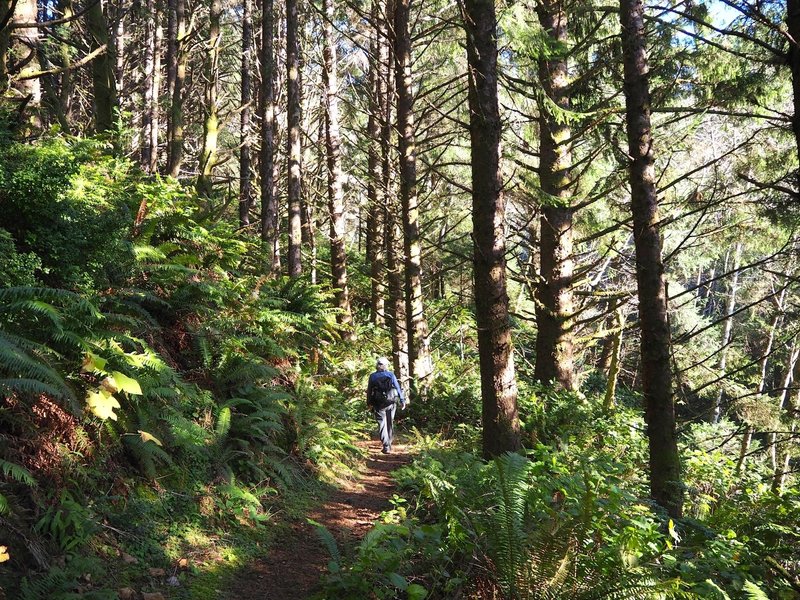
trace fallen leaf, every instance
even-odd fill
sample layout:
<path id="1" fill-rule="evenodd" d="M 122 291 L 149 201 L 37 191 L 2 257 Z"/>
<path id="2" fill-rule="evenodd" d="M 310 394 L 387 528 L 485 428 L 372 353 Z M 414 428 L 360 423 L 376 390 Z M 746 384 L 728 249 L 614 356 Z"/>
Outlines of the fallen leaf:
<path id="1" fill-rule="evenodd" d="M 143 593 L 142 596 L 143 600 L 166 600 L 166 599 L 163 594 L 159 592 L 154 592 L 156 593 Z"/>
<path id="2" fill-rule="evenodd" d="M 149 568 L 148 571 L 151 577 L 163 577 L 165 574 L 165 569 L 161 568 Z"/>
<path id="3" fill-rule="evenodd" d="M 139 560 L 135 557 L 131 555 L 126 553 L 122 553 L 121 557 L 123 561 L 127 564 L 137 564 Z"/>
<path id="4" fill-rule="evenodd" d="M 122 588 L 117 591 L 120 600 L 135 600 L 136 596 L 135 590 L 129 587 L 125 587 L 127 588 Z"/>
<path id="5" fill-rule="evenodd" d="M 0 546 L 0 563 L 6 562 L 6 561 L 10 560 L 10 553 L 9 555 L 7 546 Z"/>

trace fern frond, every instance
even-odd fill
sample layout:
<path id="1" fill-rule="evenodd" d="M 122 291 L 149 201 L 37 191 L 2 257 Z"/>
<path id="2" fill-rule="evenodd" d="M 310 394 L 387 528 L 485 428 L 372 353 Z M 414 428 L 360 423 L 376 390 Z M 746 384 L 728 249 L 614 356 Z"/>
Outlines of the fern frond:
<path id="1" fill-rule="evenodd" d="M 37 485 L 37 481 L 29 471 L 23 467 L 15 463 L 10 462 L 0 458 L 0 469 L 5 476 L 17 482 L 33 487 Z"/>
<path id="2" fill-rule="evenodd" d="M 313 526 L 318 537 L 325 547 L 335 564 L 341 565 L 342 561 L 342 556 L 336 540 L 331 532 L 323 525 L 309 518 L 307 522 Z"/>

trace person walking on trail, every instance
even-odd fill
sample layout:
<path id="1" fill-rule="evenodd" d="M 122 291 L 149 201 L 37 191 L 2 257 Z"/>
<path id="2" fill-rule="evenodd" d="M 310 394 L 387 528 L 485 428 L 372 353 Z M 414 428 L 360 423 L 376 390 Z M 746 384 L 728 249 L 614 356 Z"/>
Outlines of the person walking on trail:
<path id="1" fill-rule="evenodd" d="M 379 433 L 382 444 L 382 453 L 390 453 L 392 449 L 393 433 L 393 422 L 398 402 L 403 411 L 408 402 L 405 398 L 401 387 L 394 374 L 388 370 L 389 360 L 383 356 L 376 360 L 376 371 L 370 375 L 367 388 L 367 403 L 374 415 L 378 424 Z"/>

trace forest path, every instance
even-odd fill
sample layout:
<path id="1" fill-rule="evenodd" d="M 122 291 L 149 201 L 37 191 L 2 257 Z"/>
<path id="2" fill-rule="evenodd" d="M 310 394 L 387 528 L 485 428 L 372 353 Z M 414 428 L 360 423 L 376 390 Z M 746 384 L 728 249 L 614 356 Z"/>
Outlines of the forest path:
<path id="1" fill-rule="evenodd" d="M 253 563 L 248 570 L 237 576 L 225 598 L 232 600 L 302 600 L 315 591 L 321 577 L 326 571 L 330 556 L 317 535 L 315 527 L 303 520 L 292 523 L 286 534 L 275 540 L 268 556 Z M 344 554 L 362 539 L 382 512 L 390 507 L 389 501 L 396 487 L 390 475 L 392 471 L 409 462 L 410 456 L 406 444 L 394 444 L 392 454 L 381 454 L 379 442 L 371 441 L 357 444 L 369 450 L 366 468 L 359 479 L 333 491 L 325 502 L 311 511 L 307 517 L 323 525 L 332 533 Z"/>

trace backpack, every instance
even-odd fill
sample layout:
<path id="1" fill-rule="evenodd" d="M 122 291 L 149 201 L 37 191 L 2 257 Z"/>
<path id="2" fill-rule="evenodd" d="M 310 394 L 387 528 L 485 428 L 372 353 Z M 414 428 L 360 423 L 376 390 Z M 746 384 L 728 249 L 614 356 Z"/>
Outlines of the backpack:
<path id="1" fill-rule="evenodd" d="M 370 396 L 370 405 L 378 409 L 386 408 L 396 402 L 397 392 L 390 377 L 386 376 L 376 380 L 371 389 Z"/>

